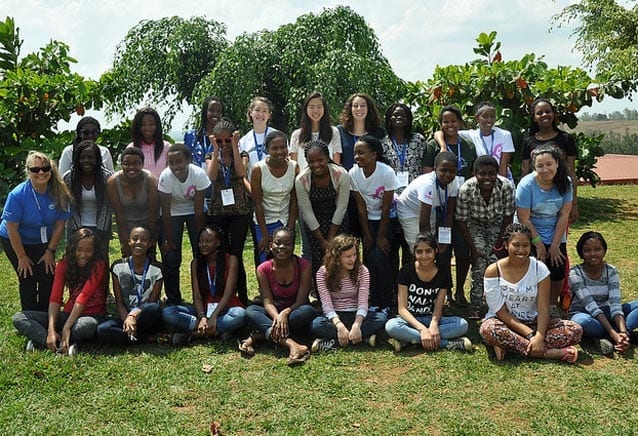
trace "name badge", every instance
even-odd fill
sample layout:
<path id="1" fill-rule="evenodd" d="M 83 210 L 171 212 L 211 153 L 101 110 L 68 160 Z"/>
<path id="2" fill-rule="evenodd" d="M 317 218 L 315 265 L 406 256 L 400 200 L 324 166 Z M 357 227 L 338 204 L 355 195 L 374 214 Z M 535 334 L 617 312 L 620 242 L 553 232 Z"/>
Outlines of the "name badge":
<path id="1" fill-rule="evenodd" d="M 48 241 L 47 231 L 47 227 L 46 226 L 42 226 L 40 229 L 40 233 L 41 241 L 42 244 L 46 244 Z"/>
<path id="2" fill-rule="evenodd" d="M 463 176 L 456 176 L 455 179 L 458 187 L 460 188 L 463 183 L 464 183 L 465 179 L 465 177 Z"/>
<path id="3" fill-rule="evenodd" d="M 230 206 L 235 204 L 233 189 L 228 188 L 230 189 L 225 189 L 221 190 L 222 205 L 225 206 Z"/>
<path id="4" fill-rule="evenodd" d="M 399 171 L 397 174 L 397 182 L 399 187 L 404 187 L 408 186 L 409 180 L 409 172 L 407 171 Z"/>
<path id="5" fill-rule="evenodd" d="M 438 227 L 438 243 L 441 244 L 451 244 L 451 229 L 450 227 L 446 227 L 440 226 L 442 227 Z"/>
<path id="6" fill-rule="evenodd" d="M 207 308 L 206 317 L 209 318 L 210 318 L 218 305 L 218 303 L 209 303 L 207 304 Z"/>

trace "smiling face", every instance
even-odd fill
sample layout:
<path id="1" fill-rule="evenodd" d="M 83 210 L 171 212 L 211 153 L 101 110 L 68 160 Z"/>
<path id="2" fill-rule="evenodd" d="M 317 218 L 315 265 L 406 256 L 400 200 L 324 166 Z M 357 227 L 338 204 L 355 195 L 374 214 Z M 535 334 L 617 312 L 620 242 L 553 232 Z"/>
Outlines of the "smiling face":
<path id="1" fill-rule="evenodd" d="M 128 179 L 137 179 L 140 175 L 144 165 L 142 160 L 139 156 L 131 154 L 126 154 L 122 159 L 121 165 L 122 167 L 122 174 Z"/>
<path id="2" fill-rule="evenodd" d="M 283 137 L 279 136 L 271 140 L 268 145 L 267 150 L 269 157 L 269 159 L 277 163 L 281 163 L 285 161 L 288 155 L 288 151 L 286 143 Z"/>
<path id="3" fill-rule="evenodd" d="M 599 239 L 595 238 L 590 238 L 585 241 L 582 248 L 582 256 L 585 264 L 592 267 L 597 267 L 603 264 L 606 251 L 603 245 Z"/>
<path id="4" fill-rule="evenodd" d="M 548 102 L 541 101 L 534 106 L 534 111 L 533 116 L 535 121 L 541 129 L 548 129 L 553 128 L 553 124 L 555 115 L 550 104 L 546 103 Z"/>
<path id="5" fill-rule="evenodd" d="M 258 127 L 265 128 L 272 115 L 269 106 L 265 102 L 257 100 L 253 105 L 249 113 L 254 127 Z"/>
<path id="6" fill-rule="evenodd" d="M 232 132 L 221 130 L 214 135 L 214 139 L 217 146 L 221 149 L 224 156 L 231 156 L 232 152 Z"/>
<path id="7" fill-rule="evenodd" d="M 46 189 L 46 186 L 51 178 L 51 163 L 44 160 L 37 156 L 33 156 L 28 158 L 26 163 L 28 175 L 29 181 L 30 179 L 32 185 L 37 189 L 42 188 Z"/>
<path id="8" fill-rule="evenodd" d="M 483 109 L 480 113 L 476 118 L 480 128 L 482 134 L 487 135 L 491 133 L 493 128 L 496 121 L 496 113 L 495 109 Z"/>
<path id="9" fill-rule="evenodd" d="M 552 183 L 558 169 L 558 161 L 553 157 L 551 153 L 542 153 L 535 156 L 534 161 L 534 168 L 540 181 L 546 184 Z"/>
<path id="10" fill-rule="evenodd" d="M 419 266 L 429 266 L 434 264 L 435 258 L 438 250 L 432 247 L 426 242 L 419 242 L 414 249 L 414 255 L 416 260 L 419 264 Z"/>
<path id="11" fill-rule="evenodd" d="M 528 235 L 524 233 L 513 233 L 507 242 L 507 248 L 510 258 L 514 258 L 520 260 L 526 259 L 530 255 L 531 249 L 531 241 Z"/>
<path id="12" fill-rule="evenodd" d="M 441 128 L 445 135 L 450 137 L 454 137 L 457 135 L 460 124 L 460 121 L 455 113 L 450 111 L 447 111 L 442 114 L 441 119 Z"/>
<path id="13" fill-rule="evenodd" d="M 168 153 L 168 166 L 173 174 L 181 181 L 183 182 L 187 179 L 188 173 L 188 168 L 190 161 L 181 150 L 176 150 Z"/>
<path id="14" fill-rule="evenodd" d="M 82 151 L 80 155 L 80 166 L 82 170 L 85 174 L 94 174 L 97 160 L 96 152 L 95 154 L 95 149 L 91 147 L 92 148 L 87 148 Z"/>
<path id="15" fill-rule="evenodd" d="M 446 186 L 454 180 L 456 176 L 457 170 L 456 162 L 448 161 L 446 160 L 441 162 L 435 167 L 435 171 L 437 179 L 440 185 Z"/>
<path id="16" fill-rule="evenodd" d="M 497 179 L 497 169 L 490 165 L 484 165 L 479 167 L 476 173 L 476 177 L 478 182 L 479 189 L 484 192 L 491 192 L 494 186 Z"/>
<path id="17" fill-rule="evenodd" d="M 313 176 L 324 176 L 327 172 L 328 157 L 320 150 L 316 148 L 312 148 L 308 153 L 306 157 L 307 158 L 307 162 Z"/>
<path id="18" fill-rule="evenodd" d="M 356 263 L 357 259 L 357 248 L 354 246 L 342 252 L 339 257 L 340 266 L 344 269 L 348 271 L 352 271 Z"/>
<path id="19" fill-rule="evenodd" d="M 148 251 L 151 246 L 151 236 L 149 231 L 144 228 L 140 227 L 136 227 L 131 230 L 129 236 L 128 243 L 131 253 L 134 257 L 146 257 Z"/>
<path id="20" fill-rule="evenodd" d="M 215 232 L 210 229 L 205 229 L 200 233 L 198 244 L 201 255 L 206 256 L 217 251 L 221 243 L 221 242 L 216 232 Z"/>
<path id="21" fill-rule="evenodd" d="M 152 144 L 154 141 L 154 136 L 156 132 L 157 126 L 154 115 L 149 114 L 145 114 L 142 118 L 140 126 L 141 131 L 142 135 L 143 141 L 148 144 Z"/>
<path id="22" fill-rule="evenodd" d="M 391 124 L 393 130 L 404 130 L 407 126 L 408 122 L 408 118 L 406 112 L 403 107 L 396 107 L 393 111 L 390 118 Z"/>
<path id="23" fill-rule="evenodd" d="M 272 253 L 275 259 L 281 260 L 290 258 L 293 254 L 294 248 L 294 241 L 292 236 L 290 232 L 284 231 L 279 231 L 274 234 L 270 245 Z"/>
<path id="24" fill-rule="evenodd" d="M 79 267 L 85 267 L 94 255 L 94 242 L 93 238 L 86 237 L 79 240 L 78 245 L 75 251 L 75 255 L 76 261 Z"/>
<path id="25" fill-rule="evenodd" d="M 316 97 L 311 99 L 310 99 L 306 108 L 306 113 L 309 118 L 314 125 L 318 126 L 321 119 L 324 115 L 324 111 L 325 111 L 323 103 L 321 98 Z"/>
<path id="26" fill-rule="evenodd" d="M 365 98 L 357 96 L 352 101 L 352 116 L 355 121 L 365 121 L 368 113 L 368 104 Z"/>
<path id="27" fill-rule="evenodd" d="M 219 101 L 213 100 L 208 104 L 206 118 L 208 124 L 211 128 L 215 126 L 223 117 L 223 112 L 222 105 Z"/>
<path id="28" fill-rule="evenodd" d="M 362 168 L 366 168 L 370 167 L 375 164 L 377 157 L 377 153 L 370 149 L 367 143 L 358 140 L 354 147 L 354 159 L 358 166 Z"/>

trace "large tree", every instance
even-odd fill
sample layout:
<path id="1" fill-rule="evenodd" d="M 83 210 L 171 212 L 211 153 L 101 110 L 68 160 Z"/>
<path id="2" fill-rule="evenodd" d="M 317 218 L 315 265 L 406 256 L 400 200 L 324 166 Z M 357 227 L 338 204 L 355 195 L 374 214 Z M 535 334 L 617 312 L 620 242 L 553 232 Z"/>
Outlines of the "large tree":
<path id="1" fill-rule="evenodd" d="M 634 3 L 633 7 L 627 8 L 619 4 L 614 0 L 581 0 L 576 3 L 568 6 L 559 14 L 554 17 L 554 21 L 560 26 L 567 23 L 576 22 L 577 24 L 572 34 L 576 38 L 574 47 L 583 54 L 584 61 L 594 68 L 597 74 L 597 79 L 603 82 L 617 82 L 620 87 L 610 90 L 610 94 L 617 99 L 636 90 L 638 83 L 638 7 L 635 0 L 625 3 Z"/>
<path id="2" fill-rule="evenodd" d="M 225 38 L 226 26 L 216 21 L 200 17 L 185 19 L 175 16 L 154 20 L 143 20 L 129 31 L 123 41 L 117 46 L 112 68 L 101 77 L 104 94 L 110 103 L 107 109 L 109 114 L 129 114 L 142 104 L 166 107 L 164 120 L 169 123 L 185 101 L 189 104 L 197 104 L 192 98 L 193 89 L 217 62 L 217 56 L 229 45 Z"/>
<path id="3" fill-rule="evenodd" d="M 72 72 L 70 66 L 77 61 L 69 55 L 69 47 L 62 42 L 52 41 L 38 51 L 21 57 L 20 52 L 23 42 L 12 18 L 8 17 L 0 23 L 0 204 L 4 204 L 7 192 L 24 179 L 23 166 L 26 155 L 29 150 L 40 150 L 48 153 L 55 157 L 64 145 L 68 145 L 72 138 L 57 131 L 57 125 L 60 120 L 69 121 L 71 114 L 76 111 L 81 116 L 86 108 L 101 108 L 101 98 L 97 90 L 97 83 Z"/>
<path id="4" fill-rule="evenodd" d="M 218 95 L 226 105 L 226 112 L 233 120 L 245 122 L 245 111 L 251 98 L 256 95 L 265 95 L 273 101 L 275 108 L 272 124 L 288 132 L 298 126 L 300 106 L 305 96 L 313 90 L 318 90 L 324 94 L 330 106 L 332 118 L 336 120 L 346 98 L 354 92 L 366 92 L 376 99 L 381 109 L 401 98 L 405 93 L 405 83 L 395 75 L 389 63 L 382 53 L 376 35 L 362 17 L 349 8 L 340 6 L 333 9 L 325 9 L 319 14 L 306 14 L 299 17 L 294 23 L 286 24 L 275 30 L 242 35 L 221 54 L 217 65 L 198 87 L 199 101 L 207 95 Z"/>

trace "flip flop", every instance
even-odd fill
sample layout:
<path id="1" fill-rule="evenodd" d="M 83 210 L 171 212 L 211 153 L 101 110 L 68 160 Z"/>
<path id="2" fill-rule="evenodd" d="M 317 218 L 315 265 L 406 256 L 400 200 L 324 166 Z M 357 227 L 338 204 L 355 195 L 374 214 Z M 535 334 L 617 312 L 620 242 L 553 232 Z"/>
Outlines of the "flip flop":
<path id="1" fill-rule="evenodd" d="M 287 357 L 286 364 L 289 366 L 293 366 L 300 365 L 307 361 L 310 356 L 310 351 L 305 351 L 307 352 L 301 355 L 291 356 Z"/>
<path id="2" fill-rule="evenodd" d="M 577 362 L 578 358 L 578 351 L 574 346 L 570 346 L 561 349 L 563 353 L 563 357 L 562 355 L 561 360 L 562 361 L 573 364 Z"/>
<path id="3" fill-rule="evenodd" d="M 244 340 L 238 339 L 238 350 L 239 350 L 242 357 L 247 358 L 251 358 L 255 355 L 255 351 L 254 347 L 250 346 L 251 345 L 246 344 L 246 340 Z"/>

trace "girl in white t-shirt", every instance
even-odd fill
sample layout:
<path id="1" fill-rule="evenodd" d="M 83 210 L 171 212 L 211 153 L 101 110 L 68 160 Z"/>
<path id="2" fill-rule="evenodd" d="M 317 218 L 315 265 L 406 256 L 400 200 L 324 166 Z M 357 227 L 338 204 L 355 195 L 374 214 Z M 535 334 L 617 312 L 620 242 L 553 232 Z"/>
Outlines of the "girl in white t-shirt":
<path id="1" fill-rule="evenodd" d="M 580 341 L 582 334 L 582 327 L 575 322 L 550 317 L 549 305 L 550 293 L 550 284 L 549 271 L 545 264 L 530 256 L 532 235 L 530 230 L 522 224 L 516 223 L 508 226 L 503 237 L 509 256 L 490 265 L 485 272 L 484 287 L 488 310 L 485 321 L 481 324 L 480 333 L 486 344 L 494 347 L 496 359 L 503 360 L 508 351 L 529 357 L 555 359 L 574 364 L 578 358 L 578 352 L 574 345 Z"/>
<path id="2" fill-rule="evenodd" d="M 364 263 L 371 272 L 370 305 L 373 307 L 388 308 L 395 305 L 394 290 L 396 274 L 391 265 L 390 258 L 390 250 L 397 216 L 391 217 L 391 211 L 394 200 L 394 192 L 397 187 L 396 174 L 385 158 L 380 140 L 370 135 L 364 135 L 355 143 L 354 152 L 354 158 L 357 165 L 350 169 L 351 189 L 354 193 L 362 236 L 364 251 Z"/>
<path id="3" fill-rule="evenodd" d="M 269 126 L 269 122 L 272 116 L 273 106 L 269 98 L 258 96 L 252 99 L 247 111 L 247 119 L 254 127 L 239 139 L 239 150 L 246 168 L 248 179 L 250 181 L 252 167 L 259 162 L 264 160 L 268 153 L 266 149 L 265 140 L 266 136 L 270 133 L 278 130 Z M 250 183 L 245 184 L 250 194 Z"/>

